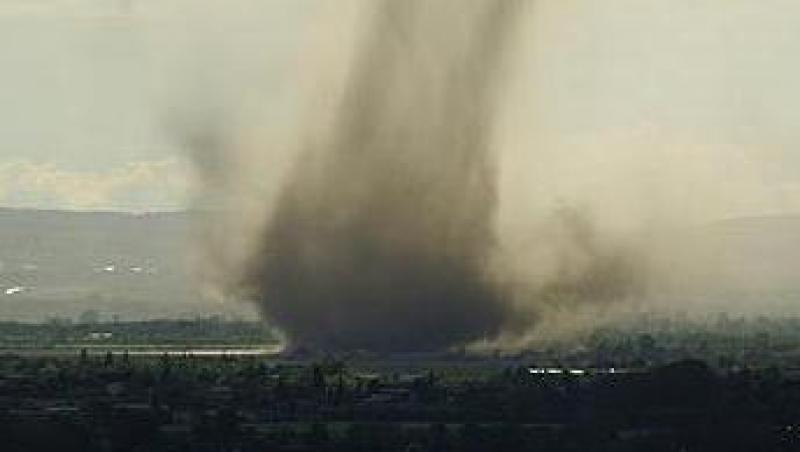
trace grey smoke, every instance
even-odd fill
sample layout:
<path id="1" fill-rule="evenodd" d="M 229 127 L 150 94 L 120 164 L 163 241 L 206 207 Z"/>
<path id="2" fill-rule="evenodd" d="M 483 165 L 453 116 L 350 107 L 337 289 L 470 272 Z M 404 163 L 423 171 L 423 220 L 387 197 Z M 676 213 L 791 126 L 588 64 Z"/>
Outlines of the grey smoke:
<path id="1" fill-rule="evenodd" d="M 511 312 L 488 268 L 495 243 L 493 221 L 497 200 L 495 156 L 490 145 L 495 93 L 503 57 L 520 5 L 515 1 L 383 1 L 378 3 L 372 25 L 352 70 L 331 136 L 319 146 L 304 150 L 289 176 L 263 233 L 261 247 L 247 273 L 247 284 L 256 291 L 264 315 L 282 328 L 292 342 L 320 347 L 389 350 L 436 349 L 496 336 L 508 322 Z"/>

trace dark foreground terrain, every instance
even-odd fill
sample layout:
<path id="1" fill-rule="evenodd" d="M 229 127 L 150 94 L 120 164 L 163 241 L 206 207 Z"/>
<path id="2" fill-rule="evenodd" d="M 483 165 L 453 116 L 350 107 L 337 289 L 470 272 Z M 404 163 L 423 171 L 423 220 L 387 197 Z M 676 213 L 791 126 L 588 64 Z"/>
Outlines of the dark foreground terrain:
<path id="1" fill-rule="evenodd" d="M 556 451 L 647 450 L 656 451 L 710 450 L 733 451 L 799 450 L 800 446 L 800 377 L 788 368 L 713 368 L 699 360 L 684 360 L 642 368 L 585 368 L 520 366 L 499 358 L 483 360 L 440 360 L 430 365 L 406 362 L 394 368 L 385 361 L 350 364 L 330 358 L 312 362 L 260 357 L 134 356 L 80 353 L 73 356 L 29 357 L 7 354 L 0 359 L 0 435 L 3 451 L 479 451 L 547 450 Z"/>

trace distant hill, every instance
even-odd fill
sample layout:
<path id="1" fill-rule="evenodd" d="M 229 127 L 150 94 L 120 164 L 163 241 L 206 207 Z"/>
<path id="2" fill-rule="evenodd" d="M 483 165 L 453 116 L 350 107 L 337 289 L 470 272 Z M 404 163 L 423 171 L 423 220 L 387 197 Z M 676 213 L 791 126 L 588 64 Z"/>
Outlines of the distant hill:
<path id="1" fill-rule="evenodd" d="M 105 320 L 117 315 L 125 320 L 171 317 L 185 318 L 213 315 L 253 317 L 253 306 L 232 302 L 224 304 L 204 297 L 192 275 L 189 251 L 198 214 L 185 212 L 140 214 L 88 212 L 24 210 L 0 208 L 0 320 L 42 320 L 55 317 L 78 318 L 84 311 L 97 310 Z M 681 237 L 672 251 L 675 260 L 667 265 L 676 269 L 676 282 L 681 288 L 698 286 L 700 291 L 723 288 L 723 306 L 728 306 L 731 297 L 742 296 L 742 303 L 758 308 L 767 304 L 765 298 L 775 295 L 782 304 L 800 305 L 800 216 L 739 218 L 713 223 Z"/>
<path id="2" fill-rule="evenodd" d="M 675 231 L 674 236 L 655 248 L 655 267 L 653 288 L 650 299 L 642 305 L 655 310 L 664 309 L 700 314 L 717 313 L 756 315 L 785 315 L 800 316 L 800 217 L 793 216 L 735 218 L 716 222 L 689 230 Z"/>
<path id="3" fill-rule="evenodd" d="M 239 304 L 224 305 L 202 297 L 192 276 L 188 255 L 195 214 L 183 212 L 141 214 L 0 209 L 0 319 L 40 320 L 50 317 L 76 317 L 86 310 L 96 310 L 107 318 L 116 315 L 126 319 L 165 317 L 189 317 L 219 314 L 245 315 L 251 311 L 250 307 Z"/>
<path id="4" fill-rule="evenodd" d="M 800 293 L 800 216 L 766 216 L 738 218 L 717 222 L 701 230 L 696 237 L 703 238 L 697 245 L 715 264 L 721 277 L 727 278 L 728 285 L 747 287 L 757 291 L 780 290 Z"/>

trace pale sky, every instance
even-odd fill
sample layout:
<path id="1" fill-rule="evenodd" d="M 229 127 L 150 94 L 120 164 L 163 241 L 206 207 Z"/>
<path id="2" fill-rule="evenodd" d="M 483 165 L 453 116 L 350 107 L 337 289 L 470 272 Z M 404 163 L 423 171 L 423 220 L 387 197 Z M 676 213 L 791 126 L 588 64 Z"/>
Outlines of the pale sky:
<path id="1" fill-rule="evenodd" d="M 306 0 L 3 0 L 0 4 L 0 146 L 0 205 L 36 207 L 143 210 L 182 208 L 186 201 L 187 170 L 183 152 L 166 131 L 172 110 L 179 109 L 196 90 L 212 90 L 209 96 L 229 97 L 224 90 L 239 91 L 247 84 L 257 86 L 263 99 L 280 98 L 281 78 L 304 32 L 302 21 L 312 10 Z"/>
<path id="2" fill-rule="evenodd" d="M 224 104 L 247 102 L 269 105 L 267 119 L 278 121 L 290 104 L 286 81 L 307 50 L 307 40 L 320 5 L 342 0 L 1 0 L 0 15 L 0 205 L 45 208 L 148 210 L 183 208 L 186 204 L 189 173 L 181 148 L 166 130 L 170 117 L 198 93 Z M 800 212 L 800 7 L 796 0 L 534 0 L 513 82 L 522 106 L 509 108 L 517 125 L 529 120 L 542 141 L 566 148 L 569 143 L 651 143 L 654 136 L 677 147 L 702 147 L 723 155 L 732 154 L 758 182 L 760 192 L 734 213 Z"/>

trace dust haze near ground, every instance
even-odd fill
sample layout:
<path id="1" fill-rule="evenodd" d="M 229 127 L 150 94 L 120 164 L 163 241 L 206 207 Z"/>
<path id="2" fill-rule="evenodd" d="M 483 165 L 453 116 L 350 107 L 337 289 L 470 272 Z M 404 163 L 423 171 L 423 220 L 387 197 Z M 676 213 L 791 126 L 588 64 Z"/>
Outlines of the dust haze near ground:
<path id="1" fill-rule="evenodd" d="M 188 126 L 179 120 L 176 133 L 198 162 L 198 203 L 219 212 L 214 221 L 199 226 L 202 277 L 224 297 L 247 298 L 258 303 L 266 319 L 279 325 L 296 345 L 386 350 L 433 349 L 478 342 L 516 349 L 543 338 L 574 334 L 626 316 L 629 312 L 714 311 L 763 312 L 765 301 L 756 288 L 773 288 L 793 278 L 764 271 L 756 252 L 733 253 L 714 225 L 726 218 L 771 211 L 777 204 L 758 173 L 759 161 L 737 147 L 670 128 L 669 121 L 625 125 L 575 134 L 552 118 L 572 107 L 576 123 L 594 114 L 602 116 L 625 102 L 591 95 L 589 88 L 569 85 L 577 76 L 564 69 L 562 59 L 592 59 L 572 53 L 570 37 L 554 32 L 560 15 L 579 3 L 489 1 L 387 2 L 344 2 L 345 11 L 323 11 L 311 62 L 300 62 L 288 119 L 264 121 L 250 109 L 233 109 L 202 96 L 191 98 Z M 797 262 L 797 237 L 787 239 L 789 262 Z M 671 75 L 654 73 L 652 84 L 669 83 Z M 581 111 L 581 101 L 598 111 Z M 564 79 L 548 79 L 550 70 Z"/>

